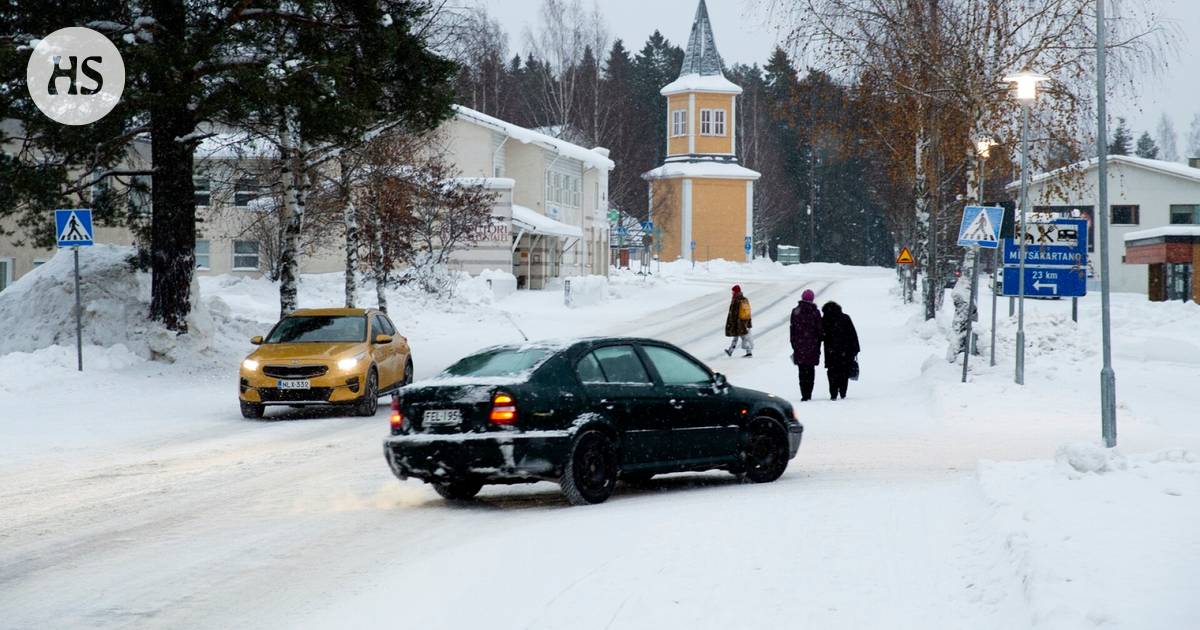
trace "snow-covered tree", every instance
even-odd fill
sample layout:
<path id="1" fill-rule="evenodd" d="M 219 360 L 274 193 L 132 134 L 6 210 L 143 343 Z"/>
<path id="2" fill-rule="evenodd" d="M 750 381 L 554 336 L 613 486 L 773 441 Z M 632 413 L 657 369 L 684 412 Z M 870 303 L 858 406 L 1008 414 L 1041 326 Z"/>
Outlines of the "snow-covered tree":
<path id="1" fill-rule="evenodd" d="M 1125 118 L 1119 116 L 1117 126 L 1114 132 L 1113 137 L 1108 146 L 1107 151 L 1108 155 L 1121 155 L 1126 156 L 1130 154 L 1133 142 L 1132 135 L 1127 126 Z"/>
<path id="2" fill-rule="evenodd" d="M 1154 140 L 1147 131 L 1142 133 L 1137 142 L 1135 153 L 1139 157 L 1150 159 L 1157 159 L 1159 153 L 1159 149 Z"/>
<path id="3" fill-rule="evenodd" d="M 1156 141 L 1160 151 L 1160 158 L 1167 161 L 1179 161 L 1180 158 L 1177 143 L 1177 134 L 1171 119 L 1165 112 L 1160 117 L 1156 129 Z"/>
<path id="4" fill-rule="evenodd" d="M 1200 113 L 1194 115 L 1190 125 L 1186 140 L 1186 149 L 1187 153 L 1186 158 L 1200 157 Z"/>

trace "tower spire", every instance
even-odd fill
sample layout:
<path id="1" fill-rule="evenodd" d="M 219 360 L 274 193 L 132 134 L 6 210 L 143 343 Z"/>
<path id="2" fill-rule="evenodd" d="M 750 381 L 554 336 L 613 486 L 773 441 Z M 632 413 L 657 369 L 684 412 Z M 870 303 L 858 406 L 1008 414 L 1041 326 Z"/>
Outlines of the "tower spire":
<path id="1" fill-rule="evenodd" d="M 700 0 L 695 16 L 688 42 L 684 59 L 681 69 L 680 77 L 694 74 L 703 76 L 722 75 L 722 61 L 716 47 L 705 0 Z"/>

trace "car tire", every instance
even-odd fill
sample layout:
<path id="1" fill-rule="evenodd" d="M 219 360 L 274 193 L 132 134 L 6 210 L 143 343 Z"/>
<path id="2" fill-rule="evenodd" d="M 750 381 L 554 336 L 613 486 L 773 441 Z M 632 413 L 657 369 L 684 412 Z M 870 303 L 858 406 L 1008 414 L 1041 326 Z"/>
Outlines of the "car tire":
<path id="1" fill-rule="evenodd" d="M 413 382 L 414 368 L 413 363 L 410 358 L 405 364 L 403 380 L 402 379 L 401 387 L 409 385 Z"/>
<path id="2" fill-rule="evenodd" d="M 246 419 L 260 419 L 264 416 L 265 408 L 262 404 L 243 401 L 239 401 L 242 416 Z"/>
<path id="3" fill-rule="evenodd" d="M 469 478 L 454 478 L 448 481 L 444 481 L 432 482 L 433 488 L 440 496 L 449 501 L 465 501 L 473 499 L 481 489 L 483 484 L 481 481 Z"/>
<path id="4" fill-rule="evenodd" d="M 755 420 L 748 428 L 745 435 L 742 458 L 741 476 L 753 483 L 765 483 L 777 480 L 786 470 L 788 463 L 788 443 L 785 431 L 778 422 L 769 418 L 763 417 Z"/>
<path id="5" fill-rule="evenodd" d="M 615 488 L 618 477 L 618 462 L 617 451 L 611 439 L 599 430 L 585 430 L 577 436 L 572 447 L 560 481 L 562 491 L 569 503 L 573 505 L 584 505 L 601 503 L 608 499 Z"/>
<path id="6" fill-rule="evenodd" d="M 379 395 L 378 386 L 378 372 L 373 366 L 368 373 L 362 396 L 354 409 L 359 416 L 370 417 L 375 415 L 378 409 L 378 401 Z"/>

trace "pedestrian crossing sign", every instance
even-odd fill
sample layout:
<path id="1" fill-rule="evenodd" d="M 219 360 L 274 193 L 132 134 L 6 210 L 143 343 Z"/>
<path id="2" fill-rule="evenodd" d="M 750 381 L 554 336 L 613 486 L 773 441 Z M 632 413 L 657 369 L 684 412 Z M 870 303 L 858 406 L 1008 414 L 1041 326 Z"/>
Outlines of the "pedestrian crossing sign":
<path id="1" fill-rule="evenodd" d="M 88 209 L 55 209 L 56 234 L 58 247 L 92 246 L 94 242 L 93 235 L 92 210 Z"/>
<path id="2" fill-rule="evenodd" d="M 915 264 L 914 258 L 909 248 L 903 246 L 896 260 L 896 264 L 901 265 L 911 265 Z"/>
<path id="3" fill-rule="evenodd" d="M 975 246 L 993 249 L 999 247 L 999 239 L 1004 208 L 997 207 L 967 206 L 964 210 L 958 240 L 959 246 Z"/>

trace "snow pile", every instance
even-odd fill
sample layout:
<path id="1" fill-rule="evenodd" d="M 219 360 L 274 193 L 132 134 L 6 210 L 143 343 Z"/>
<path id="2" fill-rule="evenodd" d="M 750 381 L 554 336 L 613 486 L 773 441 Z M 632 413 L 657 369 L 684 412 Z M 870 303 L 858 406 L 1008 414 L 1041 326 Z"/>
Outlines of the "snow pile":
<path id="1" fill-rule="evenodd" d="M 150 274 L 133 271 L 128 262 L 133 253 L 133 248 L 111 245 L 97 245 L 80 251 L 80 270 L 83 344 L 103 347 L 123 346 L 127 351 L 144 358 L 173 361 L 186 354 L 202 351 L 209 347 L 214 324 L 202 304 L 188 317 L 189 335 L 178 336 L 148 318 L 150 295 Z M 0 355 L 16 352 L 30 353 L 55 346 L 75 346 L 73 255 L 62 249 L 46 263 L 23 277 L 0 294 L 0 322 L 6 334 L 0 339 Z M 193 297 L 198 292 L 193 283 Z"/>
<path id="2" fill-rule="evenodd" d="M 1079 442 L 1061 446 L 1056 450 L 1055 460 L 1058 467 L 1072 478 L 1077 478 L 1083 474 L 1094 473 L 1103 473 L 1119 471 L 1127 469 L 1127 460 L 1115 449 L 1109 449 L 1100 444 L 1089 442 Z"/>
<path id="3" fill-rule="evenodd" d="M 1194 627 L 1200 616 L 1200 603 L 1195 596 L 1195 566 L 1200 554 L 1200 540 L 1195 533 L 1195 523 L 1200 521 L 1200 456 L 1190 451 L 1175 449 L 1126 458 L 1091 444 L 1062 447 L 1055 462 L 980 463 L 978 478 L 985 498 L 992 507 L 991 523 L 1007 547 L 1008 562 L 1021 581 L 1035 628 L 1175 628 Z"/>
<path id="4" fill-rule="evenodd" d="M 547 286 L 548 290 L 565 290 L 569 285 L 569 298 L 564 301 L 569 307 L 574 308 L 593 306 L 600 304 L 609 298 L 609 288 L 608 279 L 604 276 L 596 276 L 573 276 L 550 282 Z"/>
<path id="5" fill-rule="evenodd" d="M 494 299 L 500 300 L 511 295 L 517 291 L 517 278 L 511 273 L 498 270 L 486 269 L 477 276 L 488 283 L 491 289 Z"/>
<path id="6" fill-rule="evenodd" d="M 53 345 L 30 352 L 11 352 L 0 356 L 0 390 L 18 394 L 38 385 L 51 382 L 61 383 L 62 374 L 70 375 L 77 370 L 77 352 L 75 346 Z M 89 371 L 110 372 L 131 367 L 143 362 L 144 358 L 135 354 L 121 343 L 108 347 L 86 345 L 83 349 L 85 369 Z"/>

